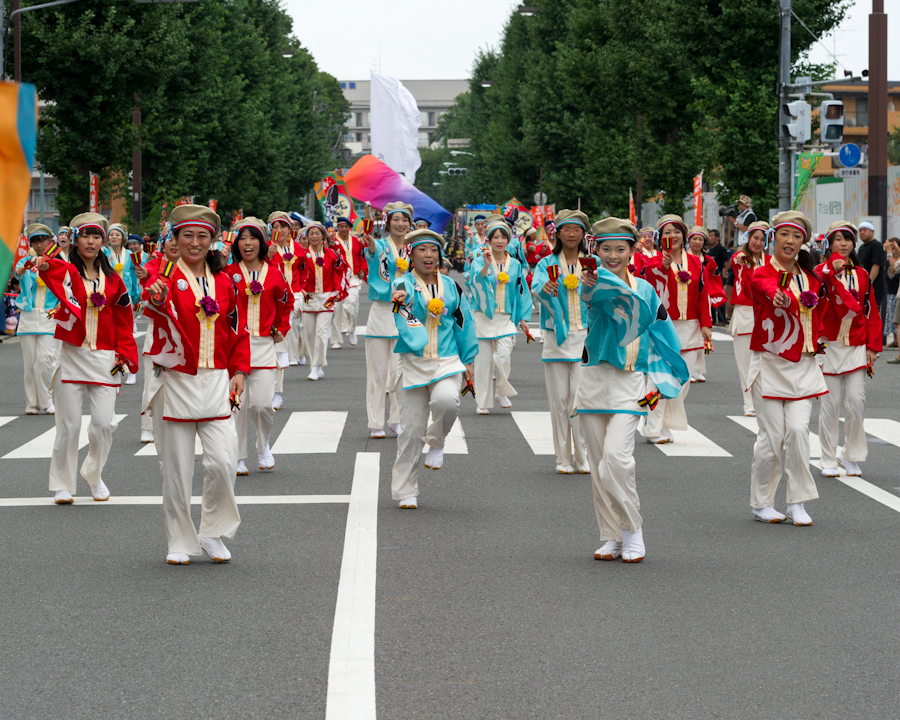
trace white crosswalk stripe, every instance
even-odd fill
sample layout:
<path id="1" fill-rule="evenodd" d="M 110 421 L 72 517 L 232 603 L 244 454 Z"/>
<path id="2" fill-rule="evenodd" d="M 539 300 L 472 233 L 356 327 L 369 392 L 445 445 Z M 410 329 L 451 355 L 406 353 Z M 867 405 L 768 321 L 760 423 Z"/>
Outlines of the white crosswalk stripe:
<path id="1" fill-rule="evenodd" d="M 312 411 L 310 412 L 293 412 L 291 416 L 271 449 L 274 455 L 325 453 L 336 453 L 347 418 L 348 412 L 322 411 Z"/>
<path id="2" fill-rule="evenodd" d="M 840 474 L 835 478 L 847 486 L 896 511 L 900 512 L 900 498 L 859 477 L 853 477 L 847 476 L 843 468 L 839 468 Z M 818 437 L 811 432 L 810 434 L 811 456 L 810 465 L 817 468 L 821 469 L 821 447 Z M 757 419 L 740 416 L 727 416 L 732 420 L 755 433 L 759 433 Z M 890 424 L 900 426 L 900 423 L 888 420 L 871 419 L 873 426 L 882 430 Z M 868 433 L 870 419 L 864 420 L 864 426 Z M 888 442 L 897 445 L 896 440 L 893 436 Z M 840 456 L 841 449 L 839 446 L 837 451 Z"/>
<path id="3" fill-rule="evenodd" d="M 730 334 L 714 331 L 710 334 L 713 341 L 728 342 L 733 342 L 733 338 Z"/>
<path id="4" fill-rule="evenodd" d="M 458 417 L 445 440 L 444 454 L 468 454 L 468 448 L 460 419 Z M 423 449 L 423 453 L 427 453 L 431 448 L 426 444 Z"/>
<path id="5" fill-rule="evenodd" d="M 900 422 L 887 419 L 864 418 L 864 428 L 867 434 L 871 435 L 895 446 L 900 447 Z"/>
<path id="6" fill-rule="evenodd" d="M 18 418 L 18 416 L 0 416 L 0 427 Z"/>
<path id="7" fill-rule="evenodd" d="M 756 417 L 734 416 L 726 416 L 731 420 L 757 435 L 758 433 L 758 423 Z M 817 434 L 813 432 L 809 432 L 810 450 L 810 458 L 821 458 L 821 445 Z"/>
<path id="8" fill-rule="evenodd" d="M 674 442 L 655 446 L 668 457 L 732 457 L 732 455 L 690 425 L 687 431 L 672 431 Z"/>
<path id="9" fill-rule="evenodd" d="M 511 414 L 516 424 L 535 455 L 555 455 L 552 433 L 552 426 L 550 412 L 533 412 L 513 411 Z"/>
<path id="10" fill-rule="evenodd" d="M 51 457 L 57 429 L 54 427 L 29 441 L 11 452 L 4 455 L 2 459 L 34 459 Z M 83 415 L 79 438 L 79 449 L 88 445 L 88 429 L 90 422 L 90 415 Z M 127 415 L 116 415 L 117 422 L 121 422 Z"/>
<path id="11" fill-rule="evenodd" d="M 350 503 L 350 495 L 277 495 L 247 496 L 237 495 L 236 500 L 239 505 L 262 504 L 343 504 Z M 91 507 L 100 507 L 116 505 L 161 505 L 163 500 L 162 496 L 122 496 L 112 495 L 107 501 L 97 502 L 90 496 L 75 497 L 73 504 Z M 41 506 L 56 507 L 54 497 L 0 498 L 0 507 L 22 507 Z M 191 505 L 200 505 L 202 501 L 202 496 L 191 496 Z"/>

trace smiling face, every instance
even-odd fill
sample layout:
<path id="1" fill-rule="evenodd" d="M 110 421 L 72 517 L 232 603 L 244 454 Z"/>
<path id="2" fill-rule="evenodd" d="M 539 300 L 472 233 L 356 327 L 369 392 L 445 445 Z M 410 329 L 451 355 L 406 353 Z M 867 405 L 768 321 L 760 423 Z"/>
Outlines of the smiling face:
<path id="1" fill-rule="evenodd" d="M 82 259 L 87 264 L 92 264 L 101 251 L 104 239 L 101 233 L 97 230 L 89 228 L 78 234 L 74 242 L 74 246 Z"/>
<path id="2" fill-rule="evenodd" d="M 789 226 L 781 226 L 776 230 L 774 238 L 774 253 L 776 258 L 781 265 L 789 268 L 793 263 L 799 253 L 805 239 L 803 233 L 797 228 Z"/>
<path id="3" fill-rule="evenodd" d="M 440 251 L 437 245 L 430 242 L 426 242 L 414 247 L 411 254 L 411 260 L 416 271 L 421 275 L 429 275 L 438 271 L 440 264 Z"/>
<path id="4" fill-rule="evenodd" d="M 179 258 L 179 247 L 177 239 L 172 236 L 164 245 L 163 252 L 167 261 L 177 262 Z"/>
<path id="5" fill-rule="evenodd" d="M 661 232 L 661 238 L 671 238 L 671 250 L 674 251 L 681 249 L 684 242 L 684 235 L 682 229 L 678 226 L 672 223 L 665 225 Z"/>
<path id="6" fill-rule="evenodd" d="M 337 226 L 337 233 L 340 238 L 345 242 L 349 239 L 351 227 L 346 223 L 339 223 Z"/>
<path id="7" fill-rule="evenodd" d="M 196 226 L 187 226 L 178 230 L 176 235 L 179 255 L 191 267 L 205 261 L 208 252 L 212 241 L 212 235 L 208 228 Z"/>
<path id="8" fill-rule="evenodd" d="M 248 228 L 243 228 L 240 232 L 238 239 L 238 246 L 243 262 L 250 262 L 259 258 L 259 252 L 260 242 L 258 238 L 254 236 Z"/>
<path id="9" fill-rule="evenodd" d="M 288 244 L 292 238 L 291 231 L 292 229 L 290 224 L 284 220 L 277 220 L 272 223 L 272 228 L 273 234 L 276 230 L 279 231 L 280 242 L 279 244 L 284 245 Z"/>
<path id="10" fill-rule="evenodd" d="M 855 246 L 855 242 L 852 233 L 840 230 L 836 232 L 832 235 L 830 247 L 832 251 L 837 253 L 842 257 L 846 259 Z"/>
<path id="11" fill-rule="evenodd" d="M 410 219 L 404 212 L 395 212 L 389 216 L 388 222 L 390 235 L 395 238 L 402 238 L 408 233 L 411 224 Z"/>
<path id="12" fill-rule="evenodd" d="M 705 239 L 702 235 L 696 234 L 689 237 L 690 253 L 699 257 L 701 255 L 705 245 Z"/>
<path id="13" fill-rule="evenodd" d="M 597 254 L 601 261 L 603 267 L 618 276 L 624 277 L 633 254 L 633 247 L 626 240 L 618 239 L 602 240 L 597 249 Z"/>
<path id="14" fill-rule="evenodd" d="M 509 242 L 509 238 L 506 233 L 499 229 L 495 229 L 491 234 L 488 240 L 491 250 L 499 254 L 505 252 Z"/>
<path id="15" fill-rule="evenodd" d="M 750 252 L 755 255 L 758 255 L 763 252 L 765 241 L 765 232 L 761 229 L 755 229 L 750 234 L 747 245 Z"/>

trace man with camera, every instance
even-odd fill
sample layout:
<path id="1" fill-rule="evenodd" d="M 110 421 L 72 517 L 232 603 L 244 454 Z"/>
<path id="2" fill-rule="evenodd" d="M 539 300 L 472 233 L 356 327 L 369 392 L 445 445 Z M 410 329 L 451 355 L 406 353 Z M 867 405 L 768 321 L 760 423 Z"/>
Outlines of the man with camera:
<path id="1" fill-rule="evenodd" d="M 745 241 L 744 237 L 748 228 L 752 223 L 757 221 L 757 217 L 753 211 L 751 198 L 747 195 L 741 195 L 738 202 L 738 215 L 735 217 L 730 214 L 726 214 L 727 219 L 735 229 L 734 247 L 738 248 L 743 245 Z"/>

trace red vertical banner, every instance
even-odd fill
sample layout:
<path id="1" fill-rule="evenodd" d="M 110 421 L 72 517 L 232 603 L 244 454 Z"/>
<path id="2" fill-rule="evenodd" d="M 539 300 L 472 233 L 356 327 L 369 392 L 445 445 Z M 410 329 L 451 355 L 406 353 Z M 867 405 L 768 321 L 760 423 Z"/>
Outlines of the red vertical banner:
<path id="1" fill-rule="evenodd" d="M 635 205 L 634 200 L 633 193 L 631 189 L 629 189 L 629 220 L 633 225 L 637 226 L 637 218 Z"/>
<path id="2" fill-rule="evenodd" d="M 217 200 L 215 199 L 210 199 L 208 202 L 208 207 L 214 211 L 215 213 L 217 210 Z"/>
<path id="3" fill-rule="evenodd" d="M 22 258 L 28 255 L 30 247 L 26 234 L 19 234 L 16 250 L 15 257 L 13 261 L 13 267 L 15 267 Z"/>
<path id="4" fill-rule="evenodd" d="M 232 224 L 234 224 L 238 222 L 243 219 L 243 209 L 239 209 L 233 213 L 233 219 Z"/>
<path id="5" fill-rule="evenodd" d="M 100 213 L 99 192 L 99 175 L 89 172 L 90 189 L 89 204 L 91 213 Z"/>
<path id="6" fill-rule="evenodd" d="M 703 205 L 702 182 L 702 172 L 694 178 L 693 192 L 694 206 L 694 225 L 701 226 L 703 225 Z"/>
<path id="7" fill-rule="evenodd" d="M 533 227 L 537 229 L 543 228 L 544 224 L 544 206 L 535 206 L 531 208 L 531 211 L 533 222 L 532 228 Z"/>
<path id="8" fill-rule="evenodd" d="M 167 207 L 168 207 L 167 203 L 162 203 L 161 218 L 161 223 L 160 227 L 161 233 L 164 229 L 165 225 L 167 221 Z"/>
<path id="9" fill-rule="evenodd" d="M 176 206 L 180 206 L 185 205 L 194 204 L 194 196 L 184 196 L 175 201 Z"/>

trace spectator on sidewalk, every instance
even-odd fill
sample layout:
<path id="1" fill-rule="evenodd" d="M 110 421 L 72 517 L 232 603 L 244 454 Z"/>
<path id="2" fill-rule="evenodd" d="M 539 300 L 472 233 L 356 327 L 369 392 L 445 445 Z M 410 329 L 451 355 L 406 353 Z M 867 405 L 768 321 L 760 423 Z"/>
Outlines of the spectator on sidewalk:
<path id="1" fill-rule="evenodd" d="M 719 272 L 725 286 L 726 297 L 730 297 L 731 289 L 727 281 L 726 271 L 732 252 L 725 248 L 721 243 L 720 232 L 716 229 L 710 229 L 708 232 L 709 237 L 706 255 L 714 260 L 718 266 Z M 713 324 L 723 326 L 727 325 L 726 316 L 726 304 L 712 308 Z"/>
<path id="2" fill-rule="evenodd" d="M 745 235 L 750 225 L 758 220 L 753 210 L 751 198 L 747 195 L 741 195 L 738 202 L 738 214 L 736 218 L 729 215 L 727 220 L 735 227 L 734 247 L 740 247 L 746 243 Z"/>
<path id="3" fill-rule="evenodd" d="M 887 259 L 884 247 L 875 237 L 875 228 L 871 222 L 864 221 L 859 224 L 859 238 L 862 244 L 857 250 L 860 263 L 869 274 L 873 287 L 876 302 L 882 317 L 886 315 L 886 274 Z"/>
<path id="4" fill-rule="evenodd" d="M 886 267 L 887 275 L 886 312 L 884 316 L 884 334 L 891 341 L 884 347 L 898 347 L 898 333 L 894 317 L 898 298 L 900 294 L 900 239 L 895 237 L 887 240 L 884 245 L 886 253 L 887 263 Z"/>

